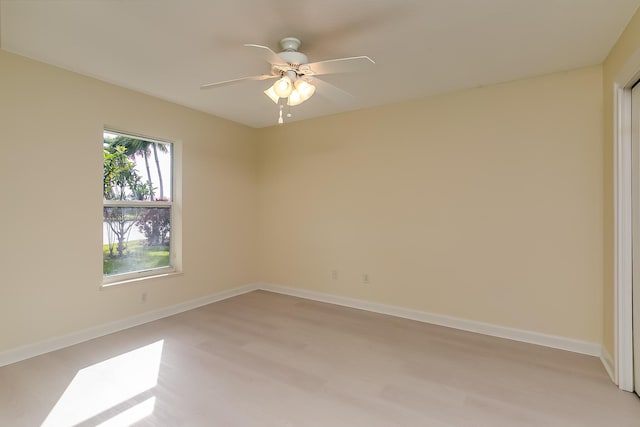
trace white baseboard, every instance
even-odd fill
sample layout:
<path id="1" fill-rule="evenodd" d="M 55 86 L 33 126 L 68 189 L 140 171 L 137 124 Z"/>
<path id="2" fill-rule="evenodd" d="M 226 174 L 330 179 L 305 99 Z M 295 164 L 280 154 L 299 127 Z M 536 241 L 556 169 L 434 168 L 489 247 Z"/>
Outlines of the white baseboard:
<path id="1" fill-rule="evenodd" d="M 301 289 L 290 288 L 274 284 L 262 283 L 257 286 L 264 290 L 353 308 L 434 324 L 486 335 L 534 344 L 583 354 L 600 357 L 602 348 L 600 344 L 563 337 L 512 328 L 486 323 L 474 321 L 416 310 L 344 297 Z"/>
<path id="2" fill-rule="evenodd" d="M 183 312 L 259 289 L 272 292 L 364 310 L 482 334 L 600 357 L 609 375 L 613 378 L 613 359 L 600 344 L 563 337 L 516 329 L 400 307 L 301 289 L 291 288 L 269 283 L 255 283 L 215 293 L 210 295 L 105 324 L 9 350 L 0 352 L 0 366 L 3 366 L 116 332 Z"/>
<path id="3" fill-rule="evenodd" d="M 62 336 L 52 338 L 6 351 L 0 352 L 0 366 L 3 366 L 53 351 L 116 332 L 183 312 L 249 292 L 256 290 L 258 286 L 254 284 L 250 284 L 236 288 L 219 292 L 164 308 L 150 311 L 134 316 L 82 330 Z"/>
<path id="4" fill-rule="evenodd" d="M 614 384 L 618 384 L 615 374 L 615 366 L 613 361 L 613 357 L 611 355 L 603 345 L 600 356 L 600 359 L 606 371 L 610 377 Z"/>

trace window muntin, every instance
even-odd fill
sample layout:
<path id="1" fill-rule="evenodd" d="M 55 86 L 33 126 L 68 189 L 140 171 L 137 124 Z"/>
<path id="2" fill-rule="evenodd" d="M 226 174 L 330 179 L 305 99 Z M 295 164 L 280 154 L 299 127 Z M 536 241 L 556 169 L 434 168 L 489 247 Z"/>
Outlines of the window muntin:
<path id="1" fill-rule="evenodd" d="M 103 146 L 103 277 L 106 284 L 140 277 L 157 275 L 173 271 L 173 247 L 171 238 L 173 198 L 173 144 L 166 142 L 105 130 Z"/>

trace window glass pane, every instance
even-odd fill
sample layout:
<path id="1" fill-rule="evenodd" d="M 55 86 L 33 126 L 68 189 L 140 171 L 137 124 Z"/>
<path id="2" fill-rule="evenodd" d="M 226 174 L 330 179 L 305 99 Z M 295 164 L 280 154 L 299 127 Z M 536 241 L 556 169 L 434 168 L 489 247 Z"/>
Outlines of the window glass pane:
<path id="1" fill-rule="evenodd" d="M 151 141 L 104 131 L 104 181 L 103 196 L 105 200 L 171 201 L 172 196 L 172 171 L 171 156 L 172 144 Z"/>
<path id="2" fill-rule="evenodd" d="M 142 271 L 170 266 L 170 241 L 171 207 L 103 207 L 103 272 L 104 276 Z"/>

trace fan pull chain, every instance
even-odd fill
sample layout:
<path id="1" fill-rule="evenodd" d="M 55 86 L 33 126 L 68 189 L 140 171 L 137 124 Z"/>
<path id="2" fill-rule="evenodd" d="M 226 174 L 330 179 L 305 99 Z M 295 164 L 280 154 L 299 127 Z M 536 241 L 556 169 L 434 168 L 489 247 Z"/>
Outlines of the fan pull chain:
<path id="1" fill-rule="evenodd" d="M 283 123 L 283 105 L 281 104 L 279 108 L 279 115 L 278 124 L 282 125 Z"/>

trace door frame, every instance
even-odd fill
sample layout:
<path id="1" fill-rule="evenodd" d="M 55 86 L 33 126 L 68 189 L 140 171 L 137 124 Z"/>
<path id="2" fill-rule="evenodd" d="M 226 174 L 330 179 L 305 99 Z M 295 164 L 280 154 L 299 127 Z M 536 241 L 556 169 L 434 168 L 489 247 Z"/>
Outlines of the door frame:
<path id="1" fill-rule="evenodd" d="M 614 138 L 614 298 L 615 328 L 614 337 L 615 357 L 614 361 L 615 375 L 619 388 L 628 391 L 634 391 L 633 376 L 633 342 L 632 319 L 632 156 L 631 107 L 631 88 L 640 78 L 640 48 L 629 59 L 614 82 L 614 120 L 613 124 Z"/>

